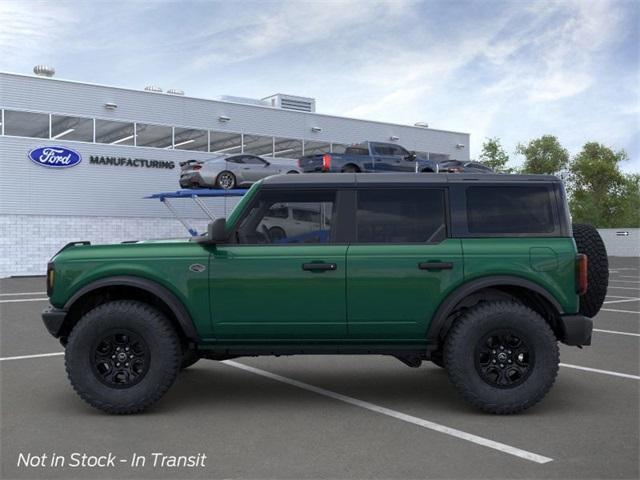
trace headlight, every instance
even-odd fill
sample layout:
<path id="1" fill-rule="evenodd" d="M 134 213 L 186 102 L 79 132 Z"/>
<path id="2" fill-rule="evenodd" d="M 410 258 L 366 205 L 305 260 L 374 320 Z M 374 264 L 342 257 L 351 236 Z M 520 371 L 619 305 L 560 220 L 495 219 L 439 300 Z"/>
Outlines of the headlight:
<path id="1" fill-rule="evenodd" d="M 50 296 L 52 295 L 55 278 L 55 271 L 54 264 L 50 262 L 47 266 L 47 295 Z"/>

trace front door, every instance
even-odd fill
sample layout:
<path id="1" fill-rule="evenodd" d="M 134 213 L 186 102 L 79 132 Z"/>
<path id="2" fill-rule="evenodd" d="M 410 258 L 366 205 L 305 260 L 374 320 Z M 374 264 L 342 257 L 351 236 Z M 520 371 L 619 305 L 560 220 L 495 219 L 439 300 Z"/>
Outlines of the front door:
<path id="1" fill-rule="evenodd" d="M 348 326 L 350 338 L 368 341 L 401 340 L 423 341 L 431 319 L 440 302 L 463 279 L 463 260 L 460 240 L 447 237 L 447 223 L 445 213 L 445 189 L 439 188 L 359 189 L 357 193 L 356 241 L 350 245 L 347 254 L 347 270 Z"/>
<path id="2" fill-rule="evenodd" d="M 240 222 L 235 233 L 238 244 L 217 245 L 211 257 L 210 278 L 210 295 L 215 336 L 219 339 L 237 341 L 320 340 L 346 338 L 346 243 L 340 243 L 340 231 L 334 227 L 337 223 L 336 191 L 332 189 L 307 192 L 283 191 L 262 189 Z M 286 213 L 301 209 L 306 215 L 304 223 L 298 221 Z"/>

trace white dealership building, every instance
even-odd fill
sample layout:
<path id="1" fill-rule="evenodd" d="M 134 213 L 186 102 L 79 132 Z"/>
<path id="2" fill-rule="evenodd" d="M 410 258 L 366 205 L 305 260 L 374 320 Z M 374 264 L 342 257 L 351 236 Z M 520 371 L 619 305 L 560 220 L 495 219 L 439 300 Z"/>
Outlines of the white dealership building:
<path id="1" fill-rule="evenodd" d="M 435 159 L 469 159 L 469 134 L 428 128 L 425 124 L 410 126 L 347 118 L 315 113 L 315 99 L 279 94 L 259 100 L 224 96 L 216 100 L 190 97 L 177 90 L 162 91 L 156 87 L 136 90 L 50 78 L 53 70 L 37 67 L 38 76 L 0 73 L 0 277 L 43 274 L 48 259 L 67 242 L 85 240 L 97 243 L 184 236 L 186 230 L 159 201 L 144 198 L 150 194 L 178 190 L 179 162 L 191 159 L 204 160 L 218 153 L 253 153 L 264 157 L 295 159 L 306 154 L 343 151 L 346 145 L 366 140 L 395 143 Z M 56 149 L 74 154 L 67 168 L 48 168 L 32 160 L 34 151 L 45 156 Z M 201 228 L 206 216 L 191 204 L 178 210 Z M 217 214 L 225 214 L 238 199 L 210 200 L 209 207 Z"/>

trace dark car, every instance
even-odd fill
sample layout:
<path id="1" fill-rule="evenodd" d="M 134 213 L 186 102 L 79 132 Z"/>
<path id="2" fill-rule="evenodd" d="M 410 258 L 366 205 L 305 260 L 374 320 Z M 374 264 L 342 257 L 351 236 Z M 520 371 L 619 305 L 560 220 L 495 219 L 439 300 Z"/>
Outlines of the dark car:
<path id="1" fill-rule="evenodd" d="M 438 165 L 435 161 L 419 156 L 415 152 L 411 152 L 399 145 L 390 143 L 370 142 L 364 142 L 347 147 L 343 154 L 331 153 L 308 155 L 299 159 L 298 166 L 304 173 L 321 172 L 341 172 L 356 173 L 360 172 L 373 173 L 426 172 L 438 172 Z"/>
<path id="2" fill-rule="evenodd" d="M 439 172 L 446 173 L 494 173 L 494 171 L 489 167 L 479 162 L 473 161 L 450 160 L 446 160 L 438 163 Z"/>

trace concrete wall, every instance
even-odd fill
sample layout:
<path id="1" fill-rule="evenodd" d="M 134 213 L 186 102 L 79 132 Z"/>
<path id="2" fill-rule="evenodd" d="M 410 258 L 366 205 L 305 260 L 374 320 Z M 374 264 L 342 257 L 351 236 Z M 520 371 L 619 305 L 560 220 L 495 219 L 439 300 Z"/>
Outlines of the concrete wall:
<path id="1" fill-rule="evenodd" d="M 600 229 L 598 230 L 605 244 L 609 256 L 632 257 L 640 257 L 640 229 L 622 228 L 616 229 Z M 619 235 L 620 232 L 628 232 L 628 236 Z"/>

